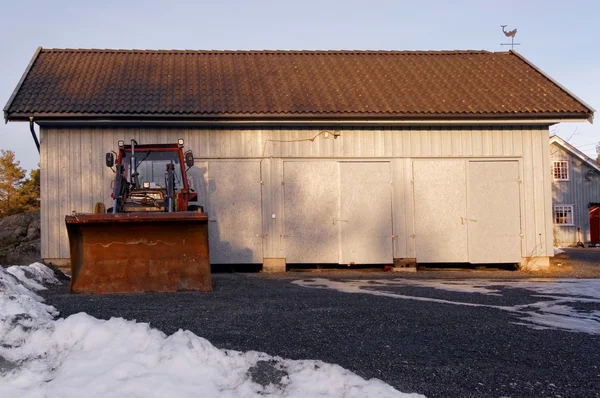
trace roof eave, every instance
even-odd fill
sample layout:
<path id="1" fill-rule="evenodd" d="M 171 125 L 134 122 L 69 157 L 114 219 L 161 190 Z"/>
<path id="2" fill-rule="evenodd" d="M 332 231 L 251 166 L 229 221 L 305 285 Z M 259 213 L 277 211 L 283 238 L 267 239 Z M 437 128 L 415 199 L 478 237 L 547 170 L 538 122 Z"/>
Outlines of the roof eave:
<path id="1" fill-rule="evenodd" d="M 47 113 L 39 112 L 13 112 L 9 117 L 9 121 L 19 121 L 28 120 L 32 117 L 37 120 L 48 119 L 94 119 L 98 118 L 120 120 L 135 119 L 194 120 L 238 120 L 242 119 L 257 120 L 280 120 L 295 119 L 326 120 L 330 119 L 361 120 L 365 119 L 382 120 L 458 120 L 521 119 L 525 118 L 530 119 L 578 119 L 578 121 L 586 121 L 592 116 L 586 112 L 525 112 L 495 113 L 387 113 L 353 113 L 249 113 L 215 114 L 168 113 L 83 113 L 51 112 Z"/>
<path id="2" fill-rule="evenodd" d="M 9 117 L 8 110 L 12 104 L 13 101 L 30 71 L 42 50 L 42 46 L 38 46 L 34 54 L 24 72 L 16 87 L 13 91 L 7 102 L 7 103 L 3 109 L 5 123 L 9 122 Z"/>
<path id="3" fill-rule="evenodd" d="M 77 115 L 29 113 L 9 115 L 9 121 L 29 121 L 32 116 L 38 124 L 72 124 L 76 123 L 95 124 L 114 123 L 112 124 L 155 123 L 232 125 L 237 124 L 241 125 L 308 124 L 342 124 L 347 125 L 358 124 L 363 125 L 367 124 L 380 125 L 388 124 L 393 125 L 397 124 L 416 125 L 467 124 L 471 125 L 482 124 L 527 124 L 550 125 L 562 122 L 583 122 L 589 119 L 589 115 L 580 113 L 561 113 L 470 115 L 444 114 L 430 115 L 355 115 L 351 116 L 335 114 L 329 115 L 264 115 L 254 114 L 221 116 L 209 115 L 188 115 L 108 114 L 83 114 Z"/>

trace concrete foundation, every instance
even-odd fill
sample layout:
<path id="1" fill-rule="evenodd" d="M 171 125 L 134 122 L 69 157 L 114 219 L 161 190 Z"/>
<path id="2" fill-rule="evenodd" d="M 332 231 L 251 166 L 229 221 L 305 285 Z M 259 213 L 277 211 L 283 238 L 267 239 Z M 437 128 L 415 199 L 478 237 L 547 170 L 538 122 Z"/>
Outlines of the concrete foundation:
<path id="1" fill-rule="evenodd" d="M 43 259 L 44 264 L 51 264 L 59 269 L 61 272 L 70 274 L 71 270 L 71 263 L 69 258 L 46 258 L 48 259 Z"/>
<path id="2" fill-rule="evenodd" d="M 547 270 L 550 266 L 550 257 L 523 257 L 521 261 L 519 269 L 525 271 L 540 271 Z"/>
<path id="3" fill-rule="evenodd" d="M 391 270 L 393 272 L 417 272 L 417 265 L 416 258 L 394 258 L 394 262 L 393 266 Z"/>
<path id="4" fill-rule="evenodd" d="M 273 273 L 286 272 L 286 258 L 264 258 L 263 263 L 262 272 Z"/>

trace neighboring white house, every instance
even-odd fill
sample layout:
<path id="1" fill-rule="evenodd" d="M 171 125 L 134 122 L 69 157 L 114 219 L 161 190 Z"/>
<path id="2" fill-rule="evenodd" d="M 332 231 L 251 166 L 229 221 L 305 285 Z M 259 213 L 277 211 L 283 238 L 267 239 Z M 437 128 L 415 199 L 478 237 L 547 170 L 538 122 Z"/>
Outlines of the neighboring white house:
<path id="1" fill-rule="evenodd" d="M 442 263 L 515 263 L 547 265 L 553 253 L 553 217 L 548 126 L 564 121 L 591 121 L 594 110 L 515 52 L 457 51 L 213 51 L 85 50 L 38 49 L 4 110 L 6 121 L 33 121 L 41 127 L 42 257 L 55 262 L 70 257 L 64 217 L 73 212 L 91 212 L 96 202 L 110 203 L 112 171 L 104 166 L 104 153 L 115 149 L 118 140 L 136 139 L 140 143 L 170 143 L 182 137 L 198 159 L 190 172 L 192 183 L 209 216 L 211 262 L 219 264 L 259 263 L 282 270 L 290 263 L 386 264 Z"/>
<path id="2" fill-rule="evenodd" d="M 558 136 L 550 136 L 550 155 L 552 162 L 552 175 L 554 240 L 556 246 L 595 245 L 600 243 L 600 166 L 595 160 L 590 158 Z"/>

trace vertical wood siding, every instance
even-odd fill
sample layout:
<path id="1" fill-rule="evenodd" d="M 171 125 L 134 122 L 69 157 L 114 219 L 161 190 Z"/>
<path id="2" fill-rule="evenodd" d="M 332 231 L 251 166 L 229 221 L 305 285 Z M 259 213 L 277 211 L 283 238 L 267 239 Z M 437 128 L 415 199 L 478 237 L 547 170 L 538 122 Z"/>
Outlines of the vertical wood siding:
<path id="1" fill-rule="evenodd" d="M 104 153 L 116 149 L 117 141 L 135 139 L 141 144 L 176 142 L 178 138 L 186 139 L 186 149 L 193 150 L 198 162 L 219 159 L 262 159 L 262 200 L 263 256 L 268 257 L 285 257 L 285 249 L 282 244 L 283 224 L 281 217 L 271 218 L 272 214 L 283 215 L 283 160 L 296 158 L 313 159 L 388 159 L 392 162 L 394 218 L 394 257 L 415 257 L 414 238 L 415 225 L 412 180 L 412 160 L 418 158 L 507 158 L 519 160 L 522 183 L 521 211 L 523 238 L 522 252 L 524 257 L 533 255 L 552 256 L 551 179 L 548 169 L 550 159 L 547 128 L 524 126 L 510 127 L 367 127 L 343 128 L 339 138 L 320 136 L 313 141 L 306 141 L 324 130 L 316 127 L 289 128 L 285 127 L 254 128 L 146 127 L 42 127 L 41 132 L 42 252 L 43 258 L 69 258 L 68 245 L 64 216 L 73 212 L 91 212 L 95 202 L 102 202 L 111 207 L 110 186 L 114 173 L 104 165 Z M 191 178 L 198 180 L 205 178 L 199 171 Z M 200 197 L 206 197 L 206 192 L 200 192 Z"/>
<path id="2" fill-rule="evenodd" d="M 600 203 L 600 175 L 579 159 L 573 156 L 562 147 L 554 143 L 550 147 L 550 155 L 551 161 L 555 160 L 565 160 L 569 162 L 569 181 L 552 181 L 552 169 L 548 172 L 552 187 L 552 205 L 573 205 L 574 226 L 568 226 L 554 225 L 554 236 L 555 244 L 567 246 L 576 244 L 578 240 L 577 232 L 577 228 L 581 228 L 581 241 L 584 243 L 590 243 L 589 203 Z M 592 170 L 592 174 L 588 175 L 588 170 Z M 550 168 L 552 164 L 550 161 Z"/>

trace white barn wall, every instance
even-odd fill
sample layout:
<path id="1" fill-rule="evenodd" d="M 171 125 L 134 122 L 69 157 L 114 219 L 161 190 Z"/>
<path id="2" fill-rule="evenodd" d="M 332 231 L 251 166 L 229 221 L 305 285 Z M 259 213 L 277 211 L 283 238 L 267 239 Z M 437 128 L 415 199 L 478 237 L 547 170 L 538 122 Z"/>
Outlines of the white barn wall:
<path id="1" fill-rule="evenodd" d="M 443 128 L 403 127 L 362 127 L 342 129 L 340 138 L 319 136 L 312 142 L 276 142 L 267 140 L 291 141 L 312 138 L 324 129 L 314 127 L 292 128 L 284 127 L 276 128 L 128 127 L 63 127 L 41 126 L 42 257 L 46 259 L 69 258 L 68 243 L 63 217 L 72 212 L 92 212 L 94 203 L 101 201 L 110 206 L 110 184 L 115 174 L 104 165 L 104 153 L 115 150 L 117 141 L 135 139 L 141 144 L 174 142 L 179 138 L 186 139 L 186 149 L 191 149 L 198 160 L 192 178 L 196 184 L 206 184 L 211 169 L 205 162 L 237 159 L 262 161 L 262 175 L 257 175 L 256 182 L 262 191 L 263 257 L 285 257 L 283 238 L 283 161 L 292 159 L 321 160 L 390 160 L 392 169 L 392 200 L 394 208 L 394 256 L 398 258 L 415 258 L 414 232 L 415 228 L 412 177 L 412 159 L 423 158 L 514 159 L 519 161 L 522 182 L 521 193 L 521 213 L 523 238 L 522 251 L 523 257 L 538 256 L 552 256 L 551 183 L 548 137 L 548 128 L 536 126 L 495 127 L 447 127 Z M 207 192 L 199 192 L 200 197 L 204 197 Z"/>

